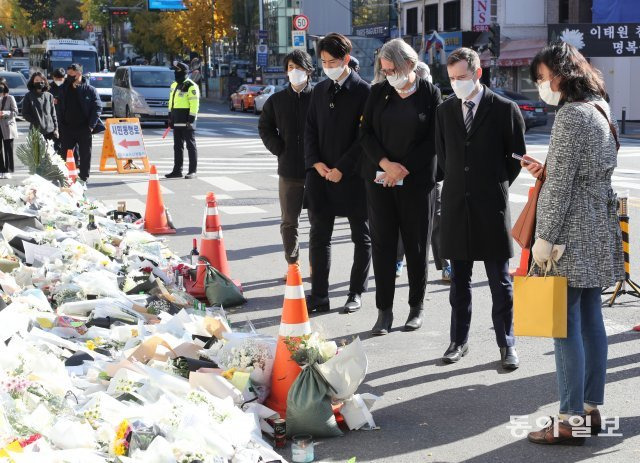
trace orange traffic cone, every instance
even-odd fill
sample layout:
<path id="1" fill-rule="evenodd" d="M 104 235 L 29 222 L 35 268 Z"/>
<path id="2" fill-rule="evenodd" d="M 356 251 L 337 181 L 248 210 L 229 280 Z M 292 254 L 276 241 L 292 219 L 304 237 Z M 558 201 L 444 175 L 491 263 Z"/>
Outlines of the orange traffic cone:
<path id="1" fill-rule="evenodd" d="M 173 234 L 177 231 L 169 226 L 165 207 L 163 201 L 156 167 L 152 164 L 150 172 L 147 199 L 144 223 L 144 230 L 154 235 L 163 234 Z"/>
<path id="2" fill-rule="evenodd" d="M 75 160 L 73 153 L 73 150 L 69 149 L 67 150 L 66 165 L 69 173 L 68 175 L 70 184 L 74 184 L 78 177 L 78 172 L 76 167 Z"/>
<path id="3" fill-rule="evenodd" d="M 531 255 L 531 248 L 523 248 L 521 254 L 520 263 L 518 268 L 509 272 L 512 277 L 517 276 L 526 276 L 529 271 L 529 263 Z M 530 199 L 534 192 L 534 188 L 530 187 L 528 195 Z"/>
<path id="4" fill-rule="evenodd" d="M 203 221 L 200 248 L 200 256 L 207 258 L 210 264 L 226 276 L 231 278 L 223 238 L 222 229 L 219 218 L 216 200 L 213 192 L 208 192 L 206 198 L 206 204 Z M 206 297 L 205 291 L 206 265 L 197 265 L 197 277 L 195 282 L 185 282 L 188 292 L 195 297 L 201 299 Z M 234 281 L 238 287 L 239 283 Z"/>
<path id="5" fill-rule="evenodd" d="M 278 341 L 272 374 L 271 391 L 265 405 L 277 412 L 284 418 L 286 413 L 288 391 L 302 369 L 293 361 L 284 341 L 287 336 L 297 337 L 310 334 L 311 330 L 300 270 L 298 264 L 290 264 L 288 270 L 288 276 L 285 291 L 283 309 Z"/>

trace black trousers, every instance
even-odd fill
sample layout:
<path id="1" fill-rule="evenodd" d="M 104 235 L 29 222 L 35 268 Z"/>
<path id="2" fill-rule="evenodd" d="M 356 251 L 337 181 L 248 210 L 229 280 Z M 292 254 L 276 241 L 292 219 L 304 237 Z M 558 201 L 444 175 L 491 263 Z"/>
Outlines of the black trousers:
<path id="1" fill-rule="evenodd" d="M 397 259 L 397 242 L 400 234 L 404 246 L 409 284 L 409 307 L 421 307 L 425 296 L 428 273 L 428 256 L 433 214 L 434 191 L 423 185 L 406 185 L 387 188 L 369 181 L 366 185 L 367 193 L 367 200 L 372 240 L 373 262 L 376 286 L 376 305 L 379 310 L 392 310 L 395 291 L 395 266 Z"/>
<path id="2" fill-rule="evenodd" d="M 281 176 L 279 178 L 279 197 L 281 212 L 281 221 L 280 230 L 282 238 L 286 262 L 292 264 L 298 262 L 299 258 L 299 218 L 302 211 L 305 179 L 286 178 Z"/>
<path id="3" fill-rule="evenodd" d="M 508 260 L 500 260 L 496 261 L 484 261 L 492 297 L 492 318 L 498 347 L 509 347 L 515 345 L 515 340 L 513 332 L 513 294 L 512 283 L 509 271 Z M 474 261 L 451 260 L 452 276 L 450 294 L 450 302 L 452 307 L 450 335 L 451 342 L 462 344 L 468 341 L 472 310 L 471 278 Z"/>
<path id="4" fill-rule="evenodd" d="M 0 138 L 2 142 L 0 144 L 0 148 L 3 152 L 0 152 L 0 173 L 14 173 L 14 139 L 3 139 L 0 130 Z"/>
<path id="5" fill-rule="evenodd" d="M 309 242 L 312 273 L 311 279 L 312 283 L 311 298 L 315 301 L 320 301 L 328 299 L 329 275 L 331 260 L 331 240 L 336 216 L 323 214 L 309 210 L 310 232 Z M 361 294 L 368 289 L 368 277 L 371 264 L 371 241 L 368 222 L 366 218 L 354 217 L 348 217 L 351 231 L 351 240 L 354 245 L 354 252 L 350 280 L 349 292 Z"/>
<path id="6" fill-rule="evenodd" d="M 192 127 L 179 126 L 181 127 L 173 127 L 174 139 L 174 163 L 173 172 L 182 173 L 184 152 L 184 144 L 186 143 L 189 160 L 189 166 L 188 173 L 195 173 L 197 170 L 197 149 L 195 141 L 195 129 Z"/>
<path id="7" fill-rule="evenodd" d="M 79 128 L 69 127 L 65 127 L 62 143 L 62 153 L 63 159 L 66 159 L 66 154 L 69 149 L 74 150 L 74 157 L 76 165 L 79 171 L 79 178 L 85 182 L 89 177 L 90 173 L 92 150 L 92 135 L 88 126 Z M 78 149 L 76 150 L 76 144 Z"/>

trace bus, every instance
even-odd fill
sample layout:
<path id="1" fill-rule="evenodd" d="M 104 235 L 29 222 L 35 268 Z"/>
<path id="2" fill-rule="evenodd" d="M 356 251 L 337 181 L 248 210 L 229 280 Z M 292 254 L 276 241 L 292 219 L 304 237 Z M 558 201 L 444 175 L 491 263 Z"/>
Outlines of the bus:
<path id="1" fill-rule="evenodd" d="M 66 70 L 69 65 L 73 63 L 77 63 L 83 65 L 83 73 L 99 72 L 98 55 L 95 47 L 82 40 L 62 39 L 56 40 L 46 40 L 40 44 L 31 45 L 29 55 L 30 69 L 31 73 L 39 71 L 46 75 L 48 78 L 52 78 L 53 71 L 58 68 L 63 68 Z"/>

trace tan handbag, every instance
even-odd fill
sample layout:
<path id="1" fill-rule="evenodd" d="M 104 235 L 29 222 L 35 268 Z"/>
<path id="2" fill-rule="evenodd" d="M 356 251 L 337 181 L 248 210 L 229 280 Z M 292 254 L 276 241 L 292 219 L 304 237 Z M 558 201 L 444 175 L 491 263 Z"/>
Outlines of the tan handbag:
<path id="1" fill-rule="evenodd" d="M 524 249 L 530 248 L 533 241 L 533 237 L 535 228 L 537 203 L 540 192 L 546 176 L 546 164 L 542 173 L 535 183 L 533 192 L 530 195 L 520 215 L 514 225 L 511 232 L 512 236 L 517 243 Z"/>

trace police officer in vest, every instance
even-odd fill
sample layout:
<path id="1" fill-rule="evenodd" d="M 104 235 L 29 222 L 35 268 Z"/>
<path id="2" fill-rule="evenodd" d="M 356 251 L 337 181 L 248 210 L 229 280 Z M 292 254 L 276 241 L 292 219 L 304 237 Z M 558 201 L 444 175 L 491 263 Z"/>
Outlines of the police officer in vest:
<path id="1" fill-rule="evenodd" d="M 182 177 L 184 145 L 186 143 L 189 159 L 189 169 L 184 178 L 189 179 L 195 178 L 197 167 L 197 149 L 194 135 L 196 118 L 198 114 L 200 93 L 198 86 L 186 76 L 189 68 L 185 63 L 179 62 L 174 64 L 175 81 L 171 86 L 169 98 L 169 127 L 173 128 L 174 138 L 174 166 L 172 172 L 164 176 L 168 178 L 178 178 Z"/>

